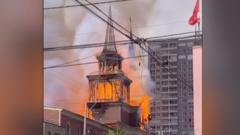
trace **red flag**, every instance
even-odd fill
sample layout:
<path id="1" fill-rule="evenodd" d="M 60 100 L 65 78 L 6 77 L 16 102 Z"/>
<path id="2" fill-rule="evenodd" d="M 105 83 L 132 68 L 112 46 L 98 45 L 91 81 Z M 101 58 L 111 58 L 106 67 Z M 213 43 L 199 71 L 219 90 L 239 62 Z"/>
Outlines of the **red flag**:
<path id="1" fill-rule="evenodd" d="M 188 22 L 190 26 L 191 25 L 195 25 L 199 20 L 198 15 L 197 17 L 199 10 L 199 0 L 197 0 L 194 10 L 191 17 L 190 17 Z"/>

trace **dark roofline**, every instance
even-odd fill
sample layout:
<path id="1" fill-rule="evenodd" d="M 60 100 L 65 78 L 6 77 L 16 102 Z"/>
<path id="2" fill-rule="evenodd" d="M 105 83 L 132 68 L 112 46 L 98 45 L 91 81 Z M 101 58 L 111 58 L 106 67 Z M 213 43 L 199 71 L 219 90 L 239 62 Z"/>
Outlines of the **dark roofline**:
<path id="1" fill-rule="evenodd" d="M 91 124 L 90 125 L 92 124 L 96 126 L 97 127 L 101 126 L 99 127 L 104 128 L 107 130 L 112 129 L 110 130 L 115 130 L 113 129 L 112 128 L 101 123 L 91 119 L 87 118 L 86 120 L 87 124 Z M 62 109 L 61 113 L 66 114 L 70 114 L 70 118 L 71 116 L 72 115 L 79 118 L 80 121 L 81 119 L 82 123 L 84 121 L 84 117 L 81 115 L 73 112 L 66 109 Z"/>
<path id="2" fill-rule="evenodd" d="M 117 123 L 106 123 L 106 125 L 113 126 L 117 126 L 119 125 L 126 128 L 134 130 L 138 132 L 142 132 L 144 135 L 144 133 L 147 134 L 146 130 L 143 130 L 137 127 L 132 127 L 124 123 L 120 122 L 115 122 Z M 118 128 L 119 128 L 120 127 L 118 127 Z"/>
<path id="3" fill-rule="evenodd" d="M 64 128 L 56 124 L 45 121 L 43 121 L 43 125 L 44 123 L 56 126 L 60 128 Z"/>
<path id="4" fill-rule="evenodd" d="M 93 74 L 85 76 L 89 79 L 87 80 L 91 80 L 93 78 L 102 78 L 110 76 L 122 77 L 127 81 L 130 83 L 132 83 L 132 80 L 126 76 L 124 72 L 118 72 L 120 73 L 115 73 L 101 74 Z M 115 78 L 110 78 L 113 79 Z"/>
<path id="5" fill-rule="evenodd" d="M 191 40 L 195 39 L 196 35 L 194 34 L 187 36 L 173 37 L 161 38 L 157 39 L 156 37 L 156 39 L 152 39 L 147 42 L 151 42 L 149 43 L 154 42 L 152 43 L 156 42 L 164 42 L 175 41 L 173 40 L 178 41 L 187 40 Z M 201 35 L 197 35 L 197 37 L 201 37 L 201 40 L 203 35 L 204 34 L 199 34 Z"/>
<path id="6" fill-rule="evenodd" d="M 52 109 L 53 110 L 58 111 L 62 114 L 66 114 L 71 117 L 72 116 L 76 117 L 76 118 L 82 122 L 84 121 L 84 117 L 81 115 L 73 112 L 64 108 L 50 107 L 44 107 L 44 109 L 48 110 Z M 87 118 L 86 120 L 87 124 L 94 125 L 97 127 L 104 128 L 107 130 L 114 130 L 114 129 L 101 123 L 91 119 Z M 60 125 L 62 124 L 60 123 L 59 123 Z M 45 122 L 48 123 L 50 122 Z M 53 124 L 52 122 L 51 124 Z"/>

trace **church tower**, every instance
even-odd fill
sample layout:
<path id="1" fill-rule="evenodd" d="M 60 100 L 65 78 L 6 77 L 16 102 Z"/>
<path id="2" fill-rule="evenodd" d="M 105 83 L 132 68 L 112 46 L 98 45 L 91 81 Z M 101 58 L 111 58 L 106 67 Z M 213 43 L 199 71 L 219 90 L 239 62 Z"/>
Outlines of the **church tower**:
<path id="1" fill-rule="evenodd" d="M 125 76 L 122 70 L 122 62 L 123 58 L 117 51 L 115 40 L 113 25 L 111 17 L 112 17 L 111 12 L 111 6 L 109 9 L 109 14 L 108 23 L 111 25 L 107 25 L 105 43 L 104 47 L 101 53 L 97 58 L 99 65 L 98 72 L 96 72 L 87 76 L 89 83 L 89 97 L 87 105 L 92 112 L 93 118 L 98 121 L 105 124 L 123 123 L 129 126 L 138 127 L 139 125 L 139 116 L 138 112 L 139 106 L 130 106 L 130 84 L 133 82 L 126 76 Z"/>

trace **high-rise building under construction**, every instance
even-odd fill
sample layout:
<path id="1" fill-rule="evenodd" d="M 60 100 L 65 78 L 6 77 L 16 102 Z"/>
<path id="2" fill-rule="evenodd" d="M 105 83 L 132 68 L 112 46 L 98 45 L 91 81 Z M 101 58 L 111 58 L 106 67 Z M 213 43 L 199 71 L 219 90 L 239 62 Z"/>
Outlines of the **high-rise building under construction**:
<path id="1" fill-rule="evenodd" d="M 162 64 L 157 63 L 153 58 L 149 57 L 149 68 L 151 75 L 152 81 L 153 79 L 156 85 L 153 91 L 154 95 L 151 104 L 151 113 L 152 119 L 150 123 L 150 130 L 151 134 L 156 135 L 193 135 L 194 128 L 193 121 L 193 73 L 192 66 L 193 68 L 192 59 L 192 47 L 201 44 L 201 37 L 196 38 L 194 35 L 190 36 L 178 38 L 173 38 L 150 41 L 148 46 L 154 51 L 154 55 L 156 55 L 163 61 Z"/>

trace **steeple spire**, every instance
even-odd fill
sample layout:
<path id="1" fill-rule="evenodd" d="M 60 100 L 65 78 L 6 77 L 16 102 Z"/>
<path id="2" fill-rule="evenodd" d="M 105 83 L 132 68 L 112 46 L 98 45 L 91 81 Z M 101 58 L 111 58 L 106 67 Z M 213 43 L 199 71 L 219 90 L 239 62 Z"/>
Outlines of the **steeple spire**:
<path id="1" fill-rule="evenodd" d="M 135 56 L 135 52 L 133 44 L 131 41 L 128 47 L 128 52 L 130 57 L 131 57 Z M 130 35 L 129 35 L 132 41 L 133 38 L 132 29 L 132 25 L 131 16 L 129 19 L 130 25 L 129 23 L 130 27 Z"/>
<path id="2" fill-rule="evenodd" d="M 107 24 L 107 28 L 106 32 L 105 43 L 103 50 L 103 52 L 115 52 L 113 53 L 117 52 L 115 40 L 114 30 L 112 26 L 113 26 L 112 19 L 111 6 L 109 6 L 109 14 L 108 23 L 110 24 Z"/>

